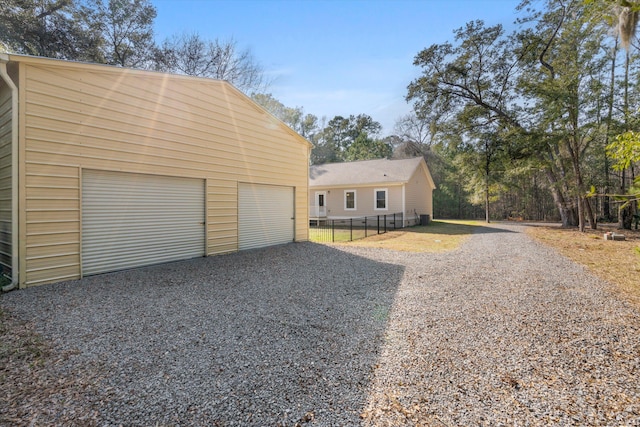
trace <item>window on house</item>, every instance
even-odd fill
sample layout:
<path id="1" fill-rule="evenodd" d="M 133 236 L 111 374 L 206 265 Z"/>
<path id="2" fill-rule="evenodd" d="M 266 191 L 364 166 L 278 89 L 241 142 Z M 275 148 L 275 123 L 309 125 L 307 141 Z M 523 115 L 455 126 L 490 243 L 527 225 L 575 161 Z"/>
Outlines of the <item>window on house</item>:
<path id="1" fill-rule="evenodd" d="M 345 191 L 345 210 L 355 210 L 356 208 L 356 199 L 355 190 L 347 190 L 349 191 Z"/>
<path id="2" fill-rule="evenodd" d="M 386 210 L 387 208 L 387 189 L 376 189 L 375 191 L 374 189 L 375 197 L 375 209 L 378 210 Z"/>

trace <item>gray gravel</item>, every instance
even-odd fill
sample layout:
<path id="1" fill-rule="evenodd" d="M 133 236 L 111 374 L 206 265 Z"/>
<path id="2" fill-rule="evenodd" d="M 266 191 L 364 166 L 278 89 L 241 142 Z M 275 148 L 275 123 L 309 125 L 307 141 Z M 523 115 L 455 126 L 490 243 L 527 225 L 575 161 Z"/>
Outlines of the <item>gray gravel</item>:
<path id="1" fill-rule="evenodd" d="M 640 313 L 614 294 L 608 285 L 551 250 L 532 242 L 518 226 L 499 224 L 476 233 L 460 250 L 442 254 L 416 254 L 375 249 L 335 247 L 303 243 L 91 277 L 83 280 L 28 289 L 1 296 L 0 305 L 22 319 L 32 319 L 38 332 L 52 342 L 59 358 L 53 366 L 60 377 L 76 377 L 83 384 L 84 400 L 74 404 L 94 410 L 99 425 L 151 426 L 156 425 L 284 426 L 509 425 L 640 425 L 640 321 Z M 74 411 L 73 405 L 64 405 L 58 411 Z"/>

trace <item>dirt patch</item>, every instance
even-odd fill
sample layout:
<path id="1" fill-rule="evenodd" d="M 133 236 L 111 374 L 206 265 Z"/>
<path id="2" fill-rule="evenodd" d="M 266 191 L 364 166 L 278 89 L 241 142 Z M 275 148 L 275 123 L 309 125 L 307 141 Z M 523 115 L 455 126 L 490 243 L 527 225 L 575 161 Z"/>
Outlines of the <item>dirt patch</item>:
<path id="1" fill-rule="evenodd" d="M 572 260 L 586 267 L 599 277 L 617 285 L 620 290 L 627 298 L 640 307 L 640 257 L 640 230 L 617 230 L 614 225 L 601 225 L 598 230 L 587 229 L 582 233 L 575 229 L 565 229 L 557 227 L 540 225 L 528 228 L 527 233 L 542 243 L 555 248 L 561 253 Z M 625 241 L 604 241 L 605 232 L 614 232 L 625 235 Z"/>
<path id="2" fill-rule="evenodd" d="M 80 372 L 73 375 L 61 376 L 56 367 L 59 361 L 65 358 L 65 354 L 56 354 L 51 348 L 34 330 L 32 325 L 18 320 L 8 312 L 0 310 L 0 391 L 0 426 L 43 426 L 47 425 L 88 426 L 97 425 L 96 417 L 98 413 L 89 407 L 86 396 L 90 391 L 87 380 L 83 379 Z"/>

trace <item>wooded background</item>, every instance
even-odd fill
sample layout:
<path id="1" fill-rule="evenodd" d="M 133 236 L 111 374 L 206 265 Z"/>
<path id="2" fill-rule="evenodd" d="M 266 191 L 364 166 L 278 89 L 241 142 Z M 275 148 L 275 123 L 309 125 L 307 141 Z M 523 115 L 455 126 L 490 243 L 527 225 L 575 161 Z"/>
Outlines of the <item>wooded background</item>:
<path id="1" fill-rule="evenodd" d="M 319 118 L 300 107 L 286 107 L 269 93 L 269 82 L 262 67 L 249 50 L 240 49 L 237 40 L 208 40 L 196 33 L 178 34 L 163 41 L 156 41 L 153 30 L 156 8 L 147 0 L 0 0 L 0 51 L 107 64 L 228 80 L 315 145 L 310 159 L 313 164 L 390 157 L 424 156 L 438 188 L 434 193 L 434 217 L 561 221 L 564 226 L 595 227 L 597 222 L 617 222 L 620 228 L 630 228 L 636 211 L 640 185 L 639 175 L 640 147 L 638 112 L 640 105 L 640 69 L 638 65 L 638 41 L 635 34 L 640 6 L 633 0 L 571 0 L 523 1 L 518 8 L 520 17 L 515 31 L 507 34 L 502 25 L 488 26 L 477 20 L 453 31 L 452 40 L 427 47 L 414 57 L 419 77 L 408 83 L 406 98 L 413 106 L 412 114 L 399 118 L 392 132 L 382 135 L 382 125 L 366 114 Z"/>

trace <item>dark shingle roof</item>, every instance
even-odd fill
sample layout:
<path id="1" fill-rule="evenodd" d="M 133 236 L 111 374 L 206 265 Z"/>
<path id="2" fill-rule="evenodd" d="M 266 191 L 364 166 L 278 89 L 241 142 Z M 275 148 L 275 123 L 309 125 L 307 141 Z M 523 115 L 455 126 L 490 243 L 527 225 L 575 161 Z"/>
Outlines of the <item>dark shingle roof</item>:
<path id="1" fill-rule="evenodd" d="M 401 183 L 408 182 L 423 159 L 422 157 L 394 160 L 384 159 L 337 163 L 332 163 L 310 166 L 310 177 L 309 186 L 315 186 L 352 185 L 361 185 L 383 183 Z"/>

